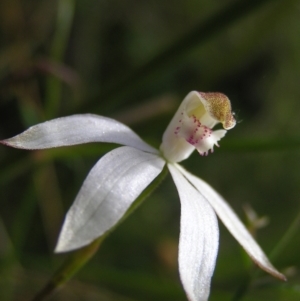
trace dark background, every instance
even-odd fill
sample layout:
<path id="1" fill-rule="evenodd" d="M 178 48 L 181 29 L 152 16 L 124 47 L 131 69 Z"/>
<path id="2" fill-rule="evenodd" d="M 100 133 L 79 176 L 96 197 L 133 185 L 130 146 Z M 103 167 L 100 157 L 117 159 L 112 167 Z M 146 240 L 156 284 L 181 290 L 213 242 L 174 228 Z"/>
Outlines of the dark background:
<path id="1" fill-rule="evenodd" d="M 210 300 L 279 301 L 300 301 L 299 269 L 300 261 L 299 229 L 300 219 L 299 193 L 300 143 L 299 127 L 300 97 L 300 2 L 296 0 L 251 1 L 207 0 L 172 1 L 104 0 L 1 0 L 0 5 L 0 140 L 19 133 L 34 124 L 56 117 L 88 112 L 113 117 L 129 125 L 150 144 L 159 147 L 164 129 L 185 95 L 191 90 L 224 92 L 231 100 L 239 123 L 220 143 L 221 147 L 206 158 L 195 153 L 182 165 L 208 182 L 228 200 L 241 218 L 247 223 L 246 213 L 251 208 L 269 224 L 258 230 L 257 223 L 248 221 L 259 243 L 279 270 L 286 274 L 290 281 L 282 283 L 263 273 L 256 273 L 244 252 L 221 224 L 220 252 L 213 280 Z M 1 146 L 0 154 L 0 300 L 30 300 L 43 286 L 68 255 L 53 255 L 53 250 L 64 217 L 89 170 L 100 157 L 115 145 L 90 144 L 54 150 L 36 151 L 16 150 Z M 91 261 L 59 292 L 48 300 L 159 301 L 186 300 L 177 273 L 177 253 L 180 207 L 177 193 L 171 180 L 168 176 L 160 186 L 128 220 L 109 236 Z M 250 284 L 249 289 L 234 300 L 235 293 L 242 289 L 244 283 Z M 249 274 L 253 279 L 247 282 Z"/>

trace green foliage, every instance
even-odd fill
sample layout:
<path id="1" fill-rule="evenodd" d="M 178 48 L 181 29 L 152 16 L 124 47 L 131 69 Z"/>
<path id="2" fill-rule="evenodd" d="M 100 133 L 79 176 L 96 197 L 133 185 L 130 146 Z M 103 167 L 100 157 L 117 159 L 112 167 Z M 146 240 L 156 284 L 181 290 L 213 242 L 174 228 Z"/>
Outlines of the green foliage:
<path id="1" fill-rule="evenodd" d="M 299 0 L 182 1 L 111 1 L 39 0 L 25 1 L 3 1 L 0 5 L 0 139 L 11 137 L 37 122 L 56 117 L 88 112 L 113 117 L 125 122 L 152 145 L 159 146 L 162 134 L 181 98 L 191 90 L 224 92 L 231 100 L 239 122 L 235 129 L 230 132 L 213 155 L 203 158 L 195 154 L 183 164 L 222 193 L 240 215 L 244 218 L 243 206 L 248 203 L 258 214 L 269 217 L 269 224 L 261 229 L 253 229 L 258 241 L 266 252 L 274 255 L 273 262 L 288 278 L 288 283 L 282 283 L 256 271 L 239 247 L 222 226 L 219 256 L 212 286 L 211 301 L 232 301 L 293 301 L 299 300 L 299 246 L 296 235 L 299 230 L 299 156 L 300 136 L 295 129 L 299 129 L 300 93 L 298 80 L 300 76 L 299 27 Z M 45 285 L 57 271 L 75 256 L 52 254 L 64 215 L 72 202 L 90 168 L 99 157 L 114 147 L 113 145 L 91 144 L 51 150 L 29 152 L 0 147 L 0 299 L 4 301 L 32 299 Z M 136 211 L 101 244 L 101 248 L 76 276 L 49 300 L 104 300 L 110 301 L 185 300 L 177 274 L 177 246 L 179 227 L 179 201 L 172 183 L 167 179 Z"/>

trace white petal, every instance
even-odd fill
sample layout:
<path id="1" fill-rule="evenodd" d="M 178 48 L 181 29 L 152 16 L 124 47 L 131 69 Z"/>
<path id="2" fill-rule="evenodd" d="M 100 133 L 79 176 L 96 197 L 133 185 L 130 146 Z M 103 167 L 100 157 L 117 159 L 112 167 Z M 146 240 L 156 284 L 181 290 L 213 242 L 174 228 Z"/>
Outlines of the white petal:
<path id="1" fill-rule="evenodd" d="M 162 170 L 165 163 L 161 158 L 156 155 L 146 153 L 130 147 L 120 147 L 110 152 L 100 159 L 90 172 L 83 184 L 73 204 L 67 214 L 61 231 L 56 249 L 56 252 L 69 251 L 83 246 L 89 243 L 104 233 L 116 224 L 134 201 Z"/>
<path id="2" fill-rule="evenodd" d="M 205 182 L 199 178 L 191 174 L 181 167 L 182 166 L 177 165 L 178 168 L 184 175 L 195 187 L 210 203 L 216 212 L 219 217 L 230 232 L 241 245 L 256 264 L 261 268 L 272 275 L 282 280 L 286 280 L 285 276 L 280 273 L 275 269 L 266 256 L 260 247 L 254 239 L 226 201 L 213 189 Z"/>
<path id="3" fill-rule="evenodd" d="M 1 143 L 17 148 L 30 149 L 41 149 L 64 146 L 67 146 L 92 142 L 102 142 L 115 143 L 129 146 L 152 153 L 157 153 L 157 151 L 146 143 L 135 133 L 127 126 L 115 120 L 101 116 L 89 114 L 80 114 L 66 117 L 57 118 L 31 127 L 22 133 L 12 138 L 1 141 Z"/>
<path id="4" fill-rule="evenodd" d="M 211 279 L 214 269 L 217 255 L 219 240 L 219 233 L 216 215 L 212 208 L 202 195 L 187 181 L 177 168 L 170 164 L 168 166 L 178 191 L 181 203 L 181 223 L 180 232 L 179 255 L 179 270 L 182 283 L 188 297 L 189 301 L 206 301 L 209 295 Z"/>

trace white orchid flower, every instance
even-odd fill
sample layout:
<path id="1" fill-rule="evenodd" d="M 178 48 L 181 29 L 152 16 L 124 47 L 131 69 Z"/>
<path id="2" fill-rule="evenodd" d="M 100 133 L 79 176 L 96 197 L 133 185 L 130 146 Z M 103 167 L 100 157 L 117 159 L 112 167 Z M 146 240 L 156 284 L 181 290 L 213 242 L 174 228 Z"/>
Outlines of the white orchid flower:
<path id="1" fill-rule="evenodd" d="M 111 151 L 102 157 L 91 170 L 66 216 L 56 247 L 56 252 L 70 251 L 85 246 L 115 226 L 135 200 L 150 183 L 159 175 L 166 164 L 177 188 L 181 204 L 180 238 L 179 245 L 179 274 L 189 301 L 201 301 L 208 300 L 211 280 L 216 261 L 219 242 L 219 232 L 216 214 L 231 233 L 258 266 L 275 277 L 284 280 L 285 276 L 275 269 L 259 246 L 226 201 L 205 182 L 187 171 L 177 163 L 189 157 L 196 148 L 201 155 L 207 155 L 225 134 L 227 130 L 236 126 L 229 99 L 221 93 L 204 93 L 193 91 L 186 96 L 164 134 L 160 152 L 146 143 L 127 126 L 115 120 L 100 116 L 88 114 L 75 115 L 56 119 L 33 126 L 24 132 L 12 138 L 1 141 L 2 144 L 17 148 L 28 149 L 41 149 L 73 145 L 91 142 L 107 142 L 125 145 Z M 222 123 L 224 130 L 211 130 L 218 123 Z"/>

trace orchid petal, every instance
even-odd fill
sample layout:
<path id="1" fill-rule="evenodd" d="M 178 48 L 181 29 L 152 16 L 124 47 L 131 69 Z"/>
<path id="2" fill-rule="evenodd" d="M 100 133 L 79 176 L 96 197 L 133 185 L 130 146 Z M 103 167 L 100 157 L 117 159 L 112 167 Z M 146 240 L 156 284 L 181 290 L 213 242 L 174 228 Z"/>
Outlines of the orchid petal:
<path id="1" fill-rule="evenodd" d="M 186 179 L 175 166 L 169 164 L 168 166 L 178 191 L 181 203 L 181 223 L 180 232 L 179 255 L 179 268 L 181 280 L 184 288 L 190 301 L 206 301 L 209 295 L 211 279 L 215 266 L 219 241 L 219 233 L 217 219 L 215 213 L 210 205 L 206 200 Z"/>
<path id="2" fill-rule="evenodd" d="M 133 147 L 148 152 L 157 153 L 157 151 L 146 143 L 135 133 L 127 126 L 115 120 L 106 117 L 90 114 L 79 114 L 55 119 L 41 123 L 31 127 L 22 133 L 12 138 L 1 141 L 1 143 L 12 147 L 26 149 L 42 149 L 56 147 L 67 146 L 93 142 L 102 142 L 115 143 Z"/>
<path id="3" fill-rule="evenodd" d="M 182 173 L 207 200 L 215 210 L 218 216 L 222 221 L 229 231 L 235 238 L 245 250 L 254 262 L 262 269 L 274 276 L 282 280 L 286 280 L 285 276 L 277 271 L 270 262 L 260 247 L 251 235 L 230 206 L 219 194 L 204 181 L 188 172 L 180 166 L 176 165 L 177 167 Z"/>
<path id="4" fill-rule="evenodd" d="M 83 184 L 73 204 L 67 214 L 61 231 L 56 249 L 56 252 L 68 251 L 79 248 L 91 242 L 114 226 L 122 217 L 133 202 L 140 194 L 153 180 L 162 170 L 165 163 L 161 158 L 154 154 L 146 153 L 136 149 L 128 147 L 120 147 L 103 156 L 92 169 Z"/>

